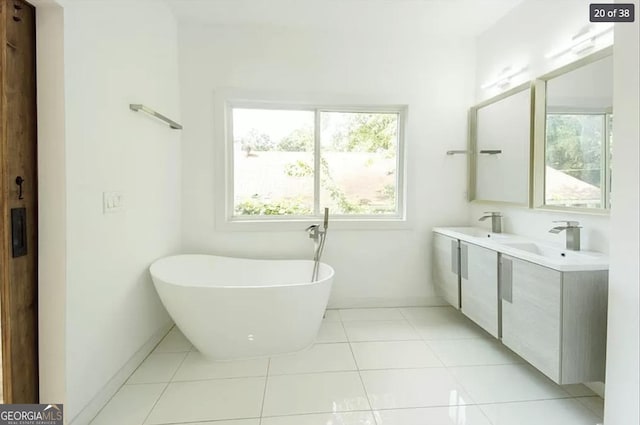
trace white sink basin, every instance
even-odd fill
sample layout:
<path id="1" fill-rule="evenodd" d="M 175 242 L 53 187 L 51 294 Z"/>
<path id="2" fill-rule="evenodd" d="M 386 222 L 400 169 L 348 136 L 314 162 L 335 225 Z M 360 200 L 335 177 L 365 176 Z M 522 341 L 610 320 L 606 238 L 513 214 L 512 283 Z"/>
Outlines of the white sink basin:
<path id="1" fill-rule="evenodd" d="M 577 254 L 569 250 L 546 246 L 534 243 L 526 242 L 506 242 L 502 245 L 520 250 L 543 256 L 549 258 L 567 258 L 567 256 L 574 256 Z"/>
<path id="2" fill-rule="evenodd" d="M 460 234 L 476 238 L 488 238 L 498 240 L 498 239 L 502 240 L 509 239 L 513 236 L 506 234 L 498 233 L 494 233 L 480 228 L 472 227 L 457 227 L 453 228 L 449 228 L 453 231 Z"/>
<path id="3" fill-rule="evenodd" d="M 564 260 L 570 261 L 587 262 L 592 261 L 599 258 L 596 254 L 582 251 L 573 251 L 531 242 L 503 242 L 501 245 L 534 254 L 553 260 L 563 261 Z"/>
<path id="4" fill-rule="evenodd" d="M 535 243 L 525 242 L 504 242 L 503 245 L 535 254 L 540 255 L 551 258 L 566 258 L 567 250 L 564 250 L 553 247 L 543 246 Z"/>

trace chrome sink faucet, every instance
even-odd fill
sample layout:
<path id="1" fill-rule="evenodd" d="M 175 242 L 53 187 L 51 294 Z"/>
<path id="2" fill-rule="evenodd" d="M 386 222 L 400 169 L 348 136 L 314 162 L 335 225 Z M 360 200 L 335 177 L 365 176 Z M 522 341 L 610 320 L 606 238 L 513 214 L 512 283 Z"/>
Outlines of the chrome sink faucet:
<path id="1" fill-rule="evenodd" d="M 502 216 L 500 212 L 493 211 L 491 212 L 486 212 L 483 214 L 488 214 L 479 218 L 479 221 L 484 221 L 489 218 L 491 218 L 492 222 L 492 233 L 501 233 L 502 231 Z"/>
<path id="2" fill-rule="evenodd" d="M 551 233 L 557 234 L 566 230 L 566 249 L 577 251 L 581 250 L 580 249 L 580 231 L 581 227 L 577 221 L 559 220 L 561 221 L 552 221 L 555 223 L 567 223 L 563 226 L 557 226 L 548 231 Z"/>

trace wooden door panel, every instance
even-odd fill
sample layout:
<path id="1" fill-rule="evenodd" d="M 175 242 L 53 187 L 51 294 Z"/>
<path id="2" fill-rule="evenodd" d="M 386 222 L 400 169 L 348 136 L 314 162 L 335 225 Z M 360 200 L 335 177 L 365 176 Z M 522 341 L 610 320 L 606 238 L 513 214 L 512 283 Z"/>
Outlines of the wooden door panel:
<path id="1" fill-rule="evenodd" d="M 3 363 L 5 402 L 20 403 L 32 403 L 38 401 L 37 304 L 37 134 L 36 109 L 35 36 L 35 9 L 22 0 L 2 0 L 2 37 L 3 45 L 1 82 L 2 86 L 2 198 L 3 229 L 2 280 Z M 11 212 L 12 208 L 26 208 L 26 228 L 27 254 L 14 258 L 12 254 Z M 19 187 L 15 179 L 19 176 L 24 179 L 22 199 L 19 199 Z"/>

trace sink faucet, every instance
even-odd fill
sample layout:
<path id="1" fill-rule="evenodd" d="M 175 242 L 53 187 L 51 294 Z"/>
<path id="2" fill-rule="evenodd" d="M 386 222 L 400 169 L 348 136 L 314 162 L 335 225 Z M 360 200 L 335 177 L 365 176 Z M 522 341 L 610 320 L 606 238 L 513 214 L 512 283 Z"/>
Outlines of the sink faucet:
<path id="1" fill-rule="evenodd" d="M 580 229 L 579 222 L 575 221 L 559 220 L 561 221 L 552 221 L 555 223 L 567 223 L 563 226 L 557 226 L 548 231 L 551 233 L 557 234 L 565 230 L 566 230 L 566 248 L 570 250 L 579 251 L 580 249 Z"/>
<path id="2" fill-rule="evenodd" d="M 483 214 L 489 214 L 483 216 L 479 218 L 479 221 L 484 221 L 489 218 L 491 218 L 492 222 L 492 233 L 501 233 L 502 231 L 502 216 L 500 212 L 493 211 L 491 212 L 486 212 Z"/>

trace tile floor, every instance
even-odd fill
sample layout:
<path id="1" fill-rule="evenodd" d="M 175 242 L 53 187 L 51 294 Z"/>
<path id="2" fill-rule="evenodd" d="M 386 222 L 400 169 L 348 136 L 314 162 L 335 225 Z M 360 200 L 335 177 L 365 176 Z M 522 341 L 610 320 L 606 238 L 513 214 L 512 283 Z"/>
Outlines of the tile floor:
<path id="1" fill-rule="evenodd" d="M 556 425 L 596 425 L 602 422 L 603 401 L 583 385 L 558 386 L 488 335 L 454 309 L 446 307 L 402 308 L 330 310 L 323 323 L 316 344 L 308 350 L 297 354 L 264 359 L 212 363 L 204 360 L 176 328 L 169 333 L 93 421 L 91 425 L 149 425 L 172 424 L 209 425 Z"/>

